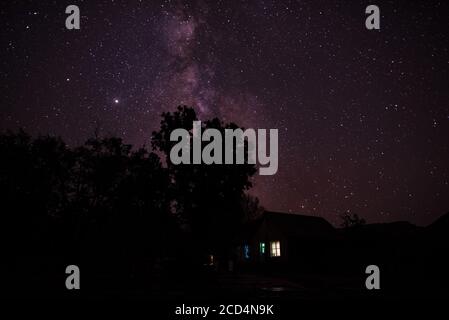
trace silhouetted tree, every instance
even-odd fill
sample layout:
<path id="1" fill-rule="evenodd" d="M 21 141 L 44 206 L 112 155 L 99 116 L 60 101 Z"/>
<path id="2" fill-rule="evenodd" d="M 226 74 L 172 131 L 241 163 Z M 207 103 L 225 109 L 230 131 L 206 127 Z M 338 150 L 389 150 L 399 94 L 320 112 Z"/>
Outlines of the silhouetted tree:
<path id="1" fill-rule="evenodd" d="M 341 223 L 341 227 L 346 228 L 356 227 L 364 225 L 366 223 L 365 219 L 364 219 L 360 217 L 356 214 L 351 214 L 351 213 L 347 211 L 339 216 L 342 221 Z"/>
<path id="2" fill-rule="evenodd" d="M 237 165 L 213 164 L 209 165 L 203 164 L 185 164 L 175 165 L 169 160 L 170 150 L 177 142 L 170 141 L 170 135 L 173 130 L 179 128 L 184 128 L 192 134 L 192 122 L 198 119 L 195 112 L 192 108 L 181 106 L 174 113 L 163 113 L 160 130 L 152 133 L 152 147 L 165 155 L 170 178 L 170 197 L 172 201 L 173 210 L 180 218 L 181 223 L 190 230 L 195 242 L 194 248 L 198 249 L 198 253 L 213 253 L 218 254 L 225 253 L 232 243 L 238 229 L 244 218 L 244 212 L 241 200 L 245 197 L 244 191 L 250 188 L 252 184 L 250 179 L 256 171 L 255 165 L 246 164 Z M 224 124 L 219 119 L 215 118 L 211 120 L 202 122 L 202 132 L 209 128 L 218 129 L 224 137 L 224 130 L 239 128 L 234 124 Z M 223 157 L 225 152 L 223 142 Z"/>
<path id="3" fill-rule="evenodd" d="M 244 194 L 252 186 L 250 178 L 256 171 L 255 165 L 173 165 L 169 160 L 164 167 L 159 155 L 168 158 L 171 148 L 176 143 L 169 140 L 171 131 L 177 128 L 191 129 L 193 121 L 197 119 L 193 108 L 179 107 L 175 113 L 163 113 L 160 130 L 153 133 L 152 143 L 155 153 L 142 148 L 136 149 L 116 137 L 101 137 L 98 133 L 78 147 L 68 147 L 61 138 L 48 136 L 31 137 L 23 131 L 0 134 L 0 188 L 2 221 L 0 235 L 2 253 L 5 261 L 15 261 L 21 257 L 33 257 L 34 261 L 41 260 L 43 264 L 51 257 L 59 260 L 61 265 L 75 257 L 89 261 L 100 261 L 99 266 L 119 267 L 127 273 L 128 267 L 144 259 L 154 261 L 170 256 L 187 258 L 192 255 L 197 262 L 206 253 L 225 254 L 236 239 L 237 232 L 244 220 L 258 210 L 258 202 Z M 227 128 L 236 129 L 236 124 L 224 124 L 218 118 L 203 122 L 203 129 L 214 128 L 222 132 Z"/>
<path id="4" fill-rule="evenodd" d="M 260 204 L 259 200 L 258 198 L 248 194 L 245 194 L 242 199 L 242 208 L 244 212 L 245 220 L 247 221 L 254 220 L 258 218 L 262 215 L 265 210 Z"/>
<path id="5" fill-rule="evenodd" d="M 112 255 L 132 254 L 139 255 L 149 254 L 161 255 L 166 243 L 165 239 L 176 226 L 173 218 L 169 214 L 169 204 L 167 199 L 168 177 L 167 170 L 163 168 L 158 156 L 143 149 L 132 151 L 132 146 L 124 144 L 119 138 L 98 138 L 90 139 L 83 145 L 70 150 L 60 138 L 45 136 L 34 139 L 22 131 L 16 134 L 11 132 L 0 135 L 0 191 L 3 209 L 2 242 L 12 254 L 38 254 L 42 251 L 55 254 L 88 252 L 95 252 L 96 255 L 108 252 Z"/>

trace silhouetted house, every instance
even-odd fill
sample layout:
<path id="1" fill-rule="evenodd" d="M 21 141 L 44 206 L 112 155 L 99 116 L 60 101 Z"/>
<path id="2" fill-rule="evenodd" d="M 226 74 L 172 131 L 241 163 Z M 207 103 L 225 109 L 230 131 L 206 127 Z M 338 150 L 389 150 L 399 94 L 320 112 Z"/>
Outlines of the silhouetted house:
<path id="1" fill-rule="evenodd" d="M 331 224 L 321 217 L 310 216 L 287 213 L 265 212 L 262 216 L 248 225 L 244 230 L 241 245 L 238 249 L 239 253 L 239 261 L 244 264 L 253 265 L 286 265 L 306 268 L 315 266 L 326 259 L 328 250 L 331 248 L 331 244 L 336 235 L 336 230 Z"/>
<path id="2" fill-rule="evenodd" d="M 393 265 L 398 265 L 403 258 L 403 254 L 411 248 L 410 244 L 414 241 L 421 231 L 423 229 L 405 221 L 398 221 L 387 223 L 376 223 L 361 225 L 338 229 L 337 232 L 339 235 L 334 247 L 335 254 L 335 267 L 350 273 L 358 272 L 362 269 L 371 264 L 375 264 L 387 268 L 393 268 Z"/>

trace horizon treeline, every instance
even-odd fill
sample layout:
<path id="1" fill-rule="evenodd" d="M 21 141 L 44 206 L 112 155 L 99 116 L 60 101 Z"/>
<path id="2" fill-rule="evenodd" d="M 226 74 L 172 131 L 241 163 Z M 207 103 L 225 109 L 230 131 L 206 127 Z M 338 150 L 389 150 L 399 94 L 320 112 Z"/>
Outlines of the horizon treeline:
<path id="1" fill-rule="evenodd" d="M 60 137 L 42 136 L 34 138 L 22 130 L 0 134 L 0 192 L 2 199 L 2 219 L 1 242 L 5 256 L 37 256 L 146 257 L 157 259 L 173 256 L 188 256 L 190 260 L 200 261 L 206 254 L 227 255 L 237 239 L 240 226 L 260 209 L 256 198 L 250 196 L 245 192 L 252 186 L 251 178 L 257 170 L 254 165 L 225 166 L 213 165 L 172 165 L 169 161 L 164 166 L 159 154 L 168 156 L 173 142 L 169 140 L 170 132 L 176 128 L 184 128 L 197 119 L 194 109 L 181 105 L 175 112 L 162 113 L 160 130 L 153 132 L 151 139 L 152 149 L 134 148 L 117 137 L 101 137 L 97 135 L 79 146 L 69 148 Z M 221 130 L 234 124 L 224 125 L 218 118 L 205 122 L 205 126 Z"/>

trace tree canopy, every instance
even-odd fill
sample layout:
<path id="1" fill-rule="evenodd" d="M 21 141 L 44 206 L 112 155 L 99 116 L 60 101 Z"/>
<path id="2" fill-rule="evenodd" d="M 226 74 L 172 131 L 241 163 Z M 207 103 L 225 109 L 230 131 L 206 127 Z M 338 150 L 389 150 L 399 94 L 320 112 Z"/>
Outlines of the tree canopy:
<path id="1" fill-rule="evenodd" d="M 83 255 L 138 256 L 163 257 L 183 250 L 182 244 L 190 243 L 193 256 L 199 257 L 207 253 L 225 253 L 231 247 L 241 224 L 250 213 L 246 191 L 252 186 L 251 177 L 256 171 L 255 165 L 173 165 L 168 158 L 171 147 L 175 142 L 170 141 L 170 132 L 177 128 L 191 129 L 192 121 L 198 118 L 193 108 L 182 106 L 172 113 L 168 112 L 162 115 L 160 129 L 151 135 L 152 150 L 134 148 L 117 137 L 101 137 L 96 135 L 80 146 L 70 147 L 59 137 L 41 136 L 34 138 L 23 131 L 0 134 L 0 193 L 3 199 L 1 240 L 5 250 L 11 254 L 45 254 L 62 255 L 68 251 Z M 223 132 L 226 128 L 237 128 L 235 124 L 225 124 L 216 118 L 203 122 L 204 128 L 215 128 Z"/>

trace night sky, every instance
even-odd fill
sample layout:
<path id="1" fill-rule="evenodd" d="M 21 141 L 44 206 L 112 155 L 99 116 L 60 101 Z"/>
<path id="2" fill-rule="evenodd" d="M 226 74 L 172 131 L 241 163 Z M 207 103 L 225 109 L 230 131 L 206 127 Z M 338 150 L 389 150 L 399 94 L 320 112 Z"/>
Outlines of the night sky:
<path id="1" fill-rule="evenodd" d="M 68 1 L 2 1 L 0 12 L 0 86 L 2 95 L 0 106 L 0 130 L 24 128 L 29 133 L 60 135 L 72 146 L 82 143 L 98 126 L 103 134 L 114 134 L 137 146 L 150 145 L 151 132 L 158 128 L 161 112 L 174 110 L 180 103 L 194 106 L 202 121 L 217 116 L 245 127 L 279 129 L 279 170 L 275 176 L 257 176 L 251 193 L 257 195 L 266 209 L 321 216 L 338 225 L 338 215 L 347 210 L 360 215 L 370 222 L 405 220 L 422 225 L 429 223 L 449 210 L 449 102 L 448 5 L 443 1 L 241 1 L 87 1 Z M 381 13 L 381 30 L 368 31 L 365 27 L 365 7 L 370 4 L 379 5 Z M 79 5 L 81 13 L 81 30 L 65 29 L 65 7 L 71 4 Z"/>

